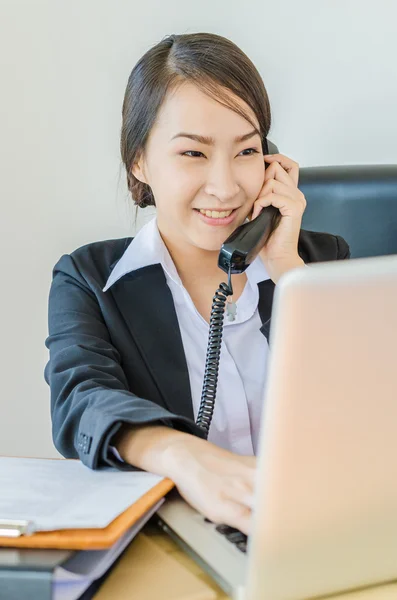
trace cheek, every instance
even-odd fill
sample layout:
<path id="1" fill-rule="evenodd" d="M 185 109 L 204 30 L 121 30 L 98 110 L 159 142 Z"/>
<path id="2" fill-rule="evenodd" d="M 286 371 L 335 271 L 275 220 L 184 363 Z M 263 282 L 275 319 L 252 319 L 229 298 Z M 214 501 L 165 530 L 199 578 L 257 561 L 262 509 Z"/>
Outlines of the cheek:
<path id="1" fill-rule="evenodd" d="M 246 186 L 245 188 L 246 196 L 252 200 L 257 198 L 264 184 L 265 170 L 263 161 L 258 163 L 252 166 L 252 168 L 245 178 L 245 182 Z"/>
<path id="2" fill-rule="evenodd" d="M 193 172 L 187 172 L 183 169 L 173 168 L 166 173 L 161 175 L 161 179 L 157 179 L 157 189 L 158 193 L 156 199 L 158 196 L 158 207 L 167 205 L 167 210 L 174 211 L 176 210 L 181 211 L 184 207 L 191 210 L 191 206 L 194 202 L 200 189 L 200 182 Z"/>
<path id="3" fill-rule="evenodd" d="M 187 225 L 187 219 L 192 218 L 192 207 L 197 194 L 197 190 L 192 177 L 188 177 L 183 173 L 172 170 L 157 177 L 155 182 L 153 182 L 152 188 L 156 201 L 157 214 L 163 222 L 167 222 L 181 225 L 182 221 Z"/>

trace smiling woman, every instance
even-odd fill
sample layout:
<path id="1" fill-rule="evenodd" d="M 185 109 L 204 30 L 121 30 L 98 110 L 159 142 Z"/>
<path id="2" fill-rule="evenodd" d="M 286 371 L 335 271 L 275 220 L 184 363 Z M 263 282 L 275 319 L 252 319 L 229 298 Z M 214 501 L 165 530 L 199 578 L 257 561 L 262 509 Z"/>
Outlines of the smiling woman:
<path id="1" fill-rule="evenodd" d="M 92 469 L 110 465 L 120 469 L 140 468 L 172 478 L 184 498 L 212 521 L 226 523 L 248 533 L 251 512 L 256 456 L 268 361 L 268 332 L 274 287 L 281 273 L 305 263 L 348 257 L 348 245 L 339 237 L 300 230 L 306 200 L 298 187 L 299 164 L 282 154 L 268 156 L 267 139 L 271 123 L 269 98 L 257 69 L 241 49 L 224 37 L 208 33 L 170 35 L 148 50 L 134 67 L 129 77 L 122 108 L 121 152 L 133 201 L 140 207 L 156 206 L 156 216 L 133 237 L 91 243 L 63 256 L 54 267 L 49 302 L 49 336 L 45 342 L 51 353 L 44 375 L 50 386 L 54 444 L 64 456 L 79 458 Z M 225 323 L 221 349 L 216 405 L 207 441 L 196 420 L 200 404 L 212 301 L 222 275 L 217 263 L 220 246 L 238 226 L 272 204 L 281 213 L 280 222 L 256 258 L 243 273 L 233 275 L 234 320 Z"/>

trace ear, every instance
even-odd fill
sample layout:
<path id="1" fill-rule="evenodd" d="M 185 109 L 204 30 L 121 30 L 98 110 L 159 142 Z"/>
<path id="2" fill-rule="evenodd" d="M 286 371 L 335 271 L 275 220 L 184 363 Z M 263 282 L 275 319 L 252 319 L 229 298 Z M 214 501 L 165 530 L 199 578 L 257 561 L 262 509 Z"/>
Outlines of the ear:
<path id="1" fill-rule="evenodd" d="M 144 183 L 148 184 L 146 176 L 144 172 L 144 162 L 142 158 L 141 158 L 131 167 L 131 171 L 135 178 Z"/>

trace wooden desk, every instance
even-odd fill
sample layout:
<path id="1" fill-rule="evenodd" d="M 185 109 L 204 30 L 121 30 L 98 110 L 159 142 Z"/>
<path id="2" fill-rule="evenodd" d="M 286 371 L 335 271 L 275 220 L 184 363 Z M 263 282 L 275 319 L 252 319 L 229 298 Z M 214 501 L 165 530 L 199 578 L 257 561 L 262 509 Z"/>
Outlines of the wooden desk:
<path id="1" fill-rule="evenodd" d="M 204 571 L 187 555 L 176 545 L 174 541 L 152 523 L 148 523 L 132 542 L 93 598 L 93 600 L 130 600 L 135 599 L 146 600 L 231 600 Z M 364 590 L 330 597 L 329 600 L 397 600 L 397 583 Z"/>
<path id="2" fill-rule="evenodd" d="M 218 586 L 192 559 L 177 546 L 175 542 L 155 525 L 149 522 L 131 543 L 93 598 L 93 600 L 130 600 L 134 598 L 141 600 L 225 600 L 230 599 Z"/>

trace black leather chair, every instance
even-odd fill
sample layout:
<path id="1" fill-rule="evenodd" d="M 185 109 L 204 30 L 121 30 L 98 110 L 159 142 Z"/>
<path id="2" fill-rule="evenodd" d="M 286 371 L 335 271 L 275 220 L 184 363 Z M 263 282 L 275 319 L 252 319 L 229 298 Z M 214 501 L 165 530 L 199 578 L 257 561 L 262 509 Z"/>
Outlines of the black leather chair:
<path id="1" fill-rule="evenodd" d="M 397 254 L 397 164 L 387 164 L 385 165 L 353 165 L 306 167 L 301 167 L 298 187 L 305 194 L 307 205 L 302 221 L 302 229 L 324 232 L 341 235 L 349 244 L 352 258 Z M 278 148 L 269 141 L 269 151 L 277 154 Z"/>

